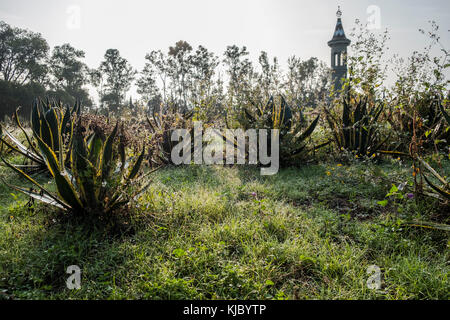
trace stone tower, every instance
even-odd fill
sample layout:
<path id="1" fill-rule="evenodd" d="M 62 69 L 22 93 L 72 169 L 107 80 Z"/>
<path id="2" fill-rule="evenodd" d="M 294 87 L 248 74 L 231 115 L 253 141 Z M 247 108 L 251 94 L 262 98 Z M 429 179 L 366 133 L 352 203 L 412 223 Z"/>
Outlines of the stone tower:
<path id="1" fill-rule="evenodd" d="M 329 41 L 328 44 L 331 48 L 331 66 L 333 70 L 333 81 L 335 90 L 338 91 L 342 89 L 342 78 L 347 78 L 347 63 L 346 59 L 347 49 L 351 42 L 350 40 L 346 38 L 341 18 L 342 14 L 340 7 L 338 7 L 337 16 L 337 21 L 335 31 L 332 40 Z"/>

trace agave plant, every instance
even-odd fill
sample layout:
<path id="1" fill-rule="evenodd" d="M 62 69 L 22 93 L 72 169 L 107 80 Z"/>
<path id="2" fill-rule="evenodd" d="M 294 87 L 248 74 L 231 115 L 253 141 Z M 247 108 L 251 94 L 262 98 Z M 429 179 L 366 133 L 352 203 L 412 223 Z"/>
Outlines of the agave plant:
<path id="1" fill-rule="evenodd" d="M 73 143 L 69 145 L 70 163 L 70 169 L 66 166 L 64 156 L 63 136 L 60 128 L 53 136 L 57 146 L 61 147 L 58 154 L 40 136 L 36 136 L 39 150 L 52 177 L 57 189 L 57 194 L 53 194 L 19 168 L 2 159 L 7 166 L 38 188 L 38 192 L 20 187 L 7 184 L 13 188 L 33 198 L 64 210 L 73 212 L 78 215 L 96 215 L 103 216 L 128 203 L 131 198 L 142 192 L 145 188 L 141 188 L 133 193 L 128 193 L 131 184 L 135 189 L 138 182 L 142 182 L 143 176 L 137 178 L 144 159 L 145 147 L 132 166 L 131 161 L 127 159 L 124 145 L 118 137 L 119 124 L 117 123 L 112 133 L 107 137 L 98 129 L 87 138 L 83 137 L 82 126 L 77 125 L 73 137 Z"/>
<path id="2" fill-rule="evenodd" d="M 385 105 L 377 101 L 369 108 L 368 97 L 351 98 L 349 93 L 346 98 L 344 97 L 342 103 L 342 116 L 333 114 L 331 110 L 325 108 L 326 116 L 327 121 L 332 131 L 336 145 L 341 150 L 345 150 L 353 152 L 358 156 L 367 156 L 372 157 L 378 152 L 388 139 L 381 140 L 378 121 Z"/>
<path id="3" fill-rule="evenodd" d="M 69 145 L 72 139 L 74 119 L 73 115 L 79 116 L 81 112 L 81 107 L 79 101 L 71 108 L 68 106 L 65 107 L 60 103 L 39 100 L 35 100 L 32 107 L 31 116 L 31 123 L 32 135 L 30 136 L 21 124 L 18 114 L 18 108 L 16 111 L 14 117 L 17 126 L 23 133 L 29 146 L 27 148 L 19 139 L 15 137 L 5 128 L 0 127 L 0 142 L 6 146 L 9 150 L 14 151 L 22 155 L 27 159 L 31 161 L 31 164 L 21 166 L 24 171 L 45 171 L 47 168 L 44 155 L 41 154 L 36 141 L 40 139 L 54 151 L 59 156 L 61 154 L 65 163 L 69 163 L 70 153 L 62 154 L 65 145 Z M 10 143 L 6 138 L 9 138 Z"/>
<path id="4" fill-rule="evenodd" d="M 285 165 L 291 165 L 296 164 L 305 157 L 312 148 L 308 148 L 307 140 L 311 135 L 315 129 L 320 119 L 320 113 L 307 127 L 305 117 L 301 111 L 295 112 L 292 109 L 287 103 L 281 94 L 277 100 L 272 95 L 266 105 L 256 106 L 253 112 L 244 107 L 240 116 L 237 117 L 237 121 L 242 128 L 247 129 L 279 129 L 280 153 L 280 164 Z M 225 135 L 223 138 L 226 143 L 232 143 L 236 146 L 236 141 L 227 141 Z"/>
<path id="5" fill-rule="evenodd" d="M 171 164 L 171 152 L 175 144 L 171 139 L 173 130 L 177 128 L 190 129 L 192 134 L 193 126 L 192 122 L 193 112 L 188 112 L 184 114 L 176 112 L 169 108 L 165 113 L 160 113 L 152 112 L 151 118 L 147 116 L 147 121 L 151 134 L 150 143 L 154 146 L 153 150 L 153 154 L 151 154 L 151 161 L 156 164 Z"/>
<path id="6" fill-rule="evenodd" d="M 443 200 L 450 201 L 450 181 L 448 181 L 443 177 L 426 162 L 422 158 L 418 157 L 420 164 L 433 176 L 438 180 L 441 186 L 435 183 L 431 182 L 431 180 L 426 174 L 422 174 L 422 175 L 429 186 L 432 190 L 426 192 L 427 195 Z"/>
<path id="7" fill-rule="evenodd" d="M 444 109 L 441 103 L 442 98 L 425 92 L 420 98 L 411 98 L 402 104 L 398 99 L 394 99 L 390 109 L 388 110 L 386 118 L 397 135 L 402 148 L 406 151 L 412 136 L 416 133 L 416 136 L 423 137 L 422 147 L 429 150 L 435 147 L 445 146 L 450 136 L 450 131 L 445 128 L 445 113 L 440 111 Z"/>
<path id="8" fill-rule="evenodd" d="M 425 173 L 421 171 L 423 177 L 427 183 L 431 190 L 425 192 L 425 194 L 445 201 L 450 201 L 450 181 L 447 180 L 442 176 L 434 169 L 431 166 L 431 165 L 417 155 L 417 159 L 422 166 L 430 174 L 439 182 L 439 184 L 432 182 L 430 178 Z M 447 123 L 447 125 L 450 125 L 450 116 L 444 109 L 442 105 L 440 105 L 440 110 L 442 113 L 443 117 Z"/>

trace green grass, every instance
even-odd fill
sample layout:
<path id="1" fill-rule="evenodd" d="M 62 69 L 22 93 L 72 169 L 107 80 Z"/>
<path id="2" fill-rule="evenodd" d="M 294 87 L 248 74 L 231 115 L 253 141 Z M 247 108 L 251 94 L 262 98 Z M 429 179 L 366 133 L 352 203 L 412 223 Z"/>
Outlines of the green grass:
<path id="1" fill-rule="evenodd" d="M 134 220 L 130 223 L 131 231 L 121 235 L 111 235 L 101 230 L 71 221 L 58 222 L 58 212 L 40 204 L 29 207 L 25 196 L 17 195 L 5 186 L 0 185 L 0 297 L 19 299 L 448 299 L 450 290 L 449 279 L 449 233 L 433 230 L 401 227 L 400 221 L 411 219 L 432 219 L 440 212 L 435 203 L 417 203 L 413 200 L 391 200 L 384 208 L 376 203 L 384 198 L 392 184 L 410 181 L 410 164 L 392 161 L 376 165 L 364 163 L 341 167 L 333 163 L 306 166 L 300 169 L 283 169 L 276 176 L 261 177 L 258 169 L 249 167 L 184 167 L 163 169 L 153 175 L 154 182 L 149 190 L 133 204 Z M 68 275 L 64 272 L 69 265 L 79 265 L 82 270 L 81 290 L 67 290 L 65 284 Z M 367 289 L 367 267 L 375 264 L 382 269 L 382 289 L 378 291 Z M 15 177 L 0 166 L 0 175 L 7 180 L 17 182 Z"/>

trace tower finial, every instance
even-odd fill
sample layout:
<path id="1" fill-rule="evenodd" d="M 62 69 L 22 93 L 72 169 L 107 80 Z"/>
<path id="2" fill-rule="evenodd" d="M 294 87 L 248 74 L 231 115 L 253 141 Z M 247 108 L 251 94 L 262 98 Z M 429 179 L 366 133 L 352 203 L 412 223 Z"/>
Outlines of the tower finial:
<path id="1" fill-rule="evenodd" d="M 336 14 L 337 16 L 337 18 L 341 18 L 342 14 L 342 12 L 340 8 L 340 6 L 338 6 L 338 10 Z"/>

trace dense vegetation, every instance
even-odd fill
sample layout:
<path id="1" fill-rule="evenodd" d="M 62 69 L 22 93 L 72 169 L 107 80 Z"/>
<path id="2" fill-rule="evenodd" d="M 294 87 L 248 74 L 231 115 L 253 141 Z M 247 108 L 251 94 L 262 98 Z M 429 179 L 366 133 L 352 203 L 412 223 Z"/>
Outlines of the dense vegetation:
<path id="1" fill-rule="evenodd" d="M 450 183 L 448 179 L 450 164 L 450 99 L 447 76 L 449 53 L 443 48 L 438 56 L 431 56 L 431 48 L 440 45 L 437 26 L 431 23 L 430 47 L 395 65 L 397 78 L 393 87 L 384 86 L 388 64 L 386 56 L 387 32 L 378 37 L 357 24 L 352 56 L 347 57 L 350 74 L 339 91 L 332 87 L 330 71 L 314 57 L 304 62 L 295 57 L 289 59 L 287 73 L 282 71 L 276 59 L 270 60 L 264 51 L 259 58 L 259 68 L 252 65 L 245 47 L 229 46 L 222 60 L 200 45 L 196 51 L 185 41 L 180 41 L 166 53 L 153 51 L 145 56 L 147 62 L 137 79 L 141 101 L 127 101 L 126 94 L 138 73 L 116 49 L 108 49 L 99 68 L 91 70 L 81 61 L 85 54 L 67 44 L 55 48 L 49 57 L 47 42 L 38 34 L 0 24 L 1 102 L 1 116 L 13 116 L 0 123 L 0 179 L 0 285 L 2 298 L 20 298 L 279 299 L 324 298 L 448 299 Z M 279 129 L 281 171 L 275 176 L 261 177 L 254 166 L 202 166 L 189 164 L 174 168 L 171 159 L 173 129 L 182 128 L 194 139 L 194 121 L 202 121 L 204 128 Z M 66 267 L 77 264 L 83 269 L 82 289 L 72 291 L 65 289 Z M 366 269 L 371 265 L 381 266 L 384 281 L 380 290 L 368 290 Z M 99 88 L 99 106 L 92 102 L 85 87 L 89 82 Z M 224 79 L 218 71 L 219 65 L 227 71 Z"/>

